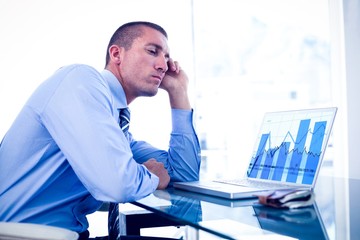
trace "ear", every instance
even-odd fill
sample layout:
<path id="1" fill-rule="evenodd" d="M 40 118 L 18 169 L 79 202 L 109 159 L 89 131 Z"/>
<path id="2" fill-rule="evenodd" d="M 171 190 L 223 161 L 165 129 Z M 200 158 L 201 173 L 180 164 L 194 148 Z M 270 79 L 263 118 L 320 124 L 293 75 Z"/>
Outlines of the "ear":
<path id="1" fill-rule="evenodd" d="M 122 54 L 123 48 L 120 47 L 116 45 L 112 45 L 112 47 L 111 45 L 109 49 L 108 52 L 109 50 L 110 61 L 117 65 L 121 65 L 120 64 L 122 61 Z"/>

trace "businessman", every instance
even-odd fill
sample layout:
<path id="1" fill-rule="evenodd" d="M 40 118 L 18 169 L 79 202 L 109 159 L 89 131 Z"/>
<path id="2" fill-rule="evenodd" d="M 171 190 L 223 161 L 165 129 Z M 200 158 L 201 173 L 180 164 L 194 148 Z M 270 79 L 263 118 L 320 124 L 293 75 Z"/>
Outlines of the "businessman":
<path id="1" fill-rule="evenodd" d="M 171 181 L 189 181 L 198 179 L 200 166 L 200 147 L 193 123 L 193 110 L 190 104 L 188 93 L 188 77 L 177 62 L 171 58 L 167 38 L 167 34 L 161 26 L 148 22 L 129 22 L 119 27 L 112 36 L 107 48 L 105 69 L 99 72 L 94 68 L 86 65 L 76 64 L 62 67 L 40 85 L 29 98 L 3 139 L 0 148 L 0 221 L 37 223 L 65 228 L 78 232 L 82 238 L 89 236 L 86 216 L 100 208 L 103 202 L 123 203 L 143 198 L 158 189 L 165 189 Z M 129 106 L 137 97 L 150 97 L 156 95 L 160 88 L 168 93 L 172 119 L 172 131 L 170 135 L 169 148 L 165 150 L 158 149 L 146 142 L 135 139 L 129 130 Z M 127 122 L 123 127 L 121 118 L 126 118 Z M 121 117 L 122 112 L 128 113 Z"/>

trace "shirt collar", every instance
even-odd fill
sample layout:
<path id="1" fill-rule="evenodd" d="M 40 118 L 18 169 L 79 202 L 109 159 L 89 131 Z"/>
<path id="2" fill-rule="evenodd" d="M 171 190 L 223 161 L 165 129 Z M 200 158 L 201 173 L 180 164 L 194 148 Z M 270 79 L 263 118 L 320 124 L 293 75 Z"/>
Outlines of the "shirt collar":
<path id="1" fill-rule="evenodd" d="M 104 69 L 101 73 L 101 74 L 108 84 L 109 84 L 110 90 L 114 98 L 114 103 L 116 108 L 119 109 L 125 108 L 127 107 L 126 96 L 123 88 L 118 80 L 112 72 L 106 69 Z"/>

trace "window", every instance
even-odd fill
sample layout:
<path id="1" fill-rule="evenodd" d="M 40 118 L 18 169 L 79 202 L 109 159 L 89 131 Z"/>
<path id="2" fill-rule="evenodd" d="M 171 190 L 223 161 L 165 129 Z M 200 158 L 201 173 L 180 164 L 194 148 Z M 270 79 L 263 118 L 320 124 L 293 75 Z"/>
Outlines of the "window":
<path id="1" fill-rule="evenodd" d="M 195 70 L 196 81 L 195 86 L 196 97 L 195 104 L 197 112 L 196 126 L 200 137 L 203 151 L 203 173 L 209 177 L 228 177 L 235 176 L 246 169 L 253 146 L 254 139 L 264 112 L 289 109 L 331 106 L 330 57 L 328 4 L 327 0 L 315 1 L 292 1 L 280 0 L 268 1 L 264 0 L 246 1 L 227 0 L 206 2 L 193 0 L 194 22 Z"/>

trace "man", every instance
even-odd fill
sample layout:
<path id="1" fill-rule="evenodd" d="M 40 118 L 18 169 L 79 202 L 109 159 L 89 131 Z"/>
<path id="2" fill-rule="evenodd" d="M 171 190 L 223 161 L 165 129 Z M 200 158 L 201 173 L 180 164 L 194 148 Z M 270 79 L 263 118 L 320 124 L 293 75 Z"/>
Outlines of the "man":
<path id="1" fill-rule="evenodd" d="M 90 66 L 82 65 L 72 65 L 60 68 L 35 91 L 23 108 L 2 141 L 0 151 L 0 221 L 5 221 L 38 223 L 66 228 L 81 233 L 86 232 L 88 227 L 86 215 L 94 212 L 105 202 L 123 203 L 142 198 L 150 194 L 157 189 L 165 189 L 170 181 L 186 181 L 198 179 L 200 164 L 200 148 L 192 122 L 193 115 L 187 91 L 188 78 L 177 62 L 170 58 L 166 32 L 158 25 L 147 22 L 130 22 L 118 28 L 110 40 L 107 52 L 105 69 L 100 73 Z M 168 151 L 160 150 L 143 141 L 136 141 L 130 133 L 124 133 L 119 125 L 119 113 L 138 97 L 155 95 L 160 87 L 168 93 L 172 114 L 172 131 Z"/>

